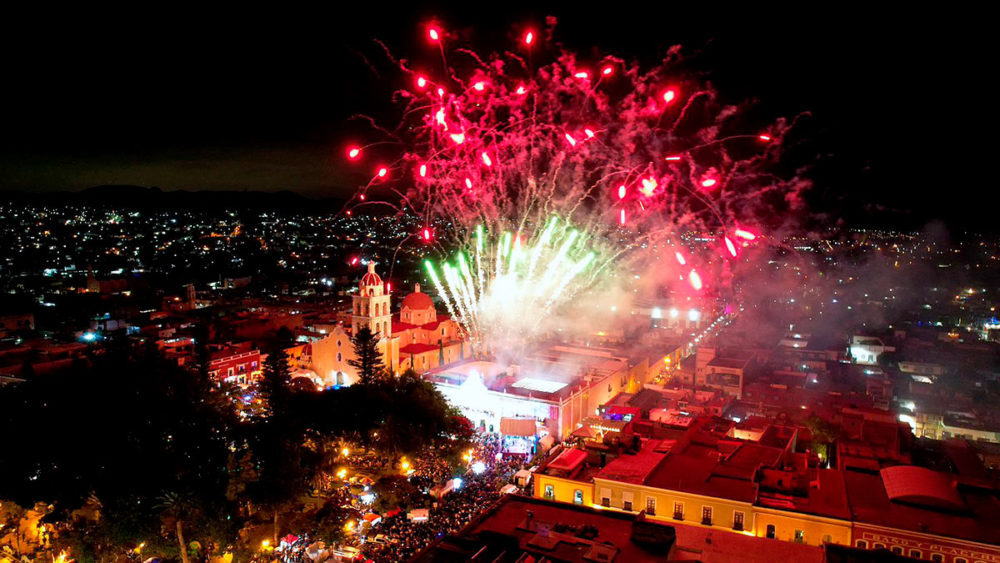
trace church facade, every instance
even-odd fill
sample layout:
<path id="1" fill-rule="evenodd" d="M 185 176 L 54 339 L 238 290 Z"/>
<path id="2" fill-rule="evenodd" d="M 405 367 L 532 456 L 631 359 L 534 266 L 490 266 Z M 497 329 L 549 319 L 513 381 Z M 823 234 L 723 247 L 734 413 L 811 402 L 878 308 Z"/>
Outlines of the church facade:
<path id="1" fill-rule="evenodd" d="M 361 278 L 357 294 L 352 298 L 351 327 L 337 326 L 324 337 L 310 343 L 307 354 L 309 367 L 326 386 L 351 385 L 359 379 L 356 371 L 348 362 L 355 358 L 351 336 L 366 326 L 379 337 L 378 346 L 383 358 L 383 362 L 390 372 L 397 375 L 412 367 L 419 373 L 467 358 L 471 348 L 463 333 L 459 324 L 446 315 L 439 315 L 431 298 L 416 286 L 414 291 L 403 299 L 398 313 L 392 311 L 391 295 L 382 279 L 375 271 L 375 263 L 369 263 L 367 273 Z"/>

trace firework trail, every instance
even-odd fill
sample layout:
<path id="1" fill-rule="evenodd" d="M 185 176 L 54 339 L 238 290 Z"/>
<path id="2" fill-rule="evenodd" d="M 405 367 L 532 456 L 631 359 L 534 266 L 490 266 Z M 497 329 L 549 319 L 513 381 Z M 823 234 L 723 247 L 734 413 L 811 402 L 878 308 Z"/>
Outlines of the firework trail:
<path id="1" fill-rule="evenodd" d="M 368 145 L 348 147 L 348 159 L 361 163 L 369 146 L 385 142 L 400 148 L 393 163 L 376 166 L 371 181 L 359 189 L 349 206 L 388 205 L 397 212 L 419 216 L 425 225 L 415 237 L 442 248 L 442 262 L 424 265 L 445 306 L 477 342 L 512 346 L 539 335 L 538 319 L 622 273 L 657 268 L 695 295 L 711 291 L 727 261 L 739 261 L 748 247 L 768 238 L 759 232 L 769 216 L 790 210 L 807 182 L 797 176 L 782 178 L 776 172 L 782 140 L 792 124 L 783 120 L 749 130 L 742 106 L 724 105 L 711 87 L 678 71 L 679 49 L 673 49 L 659 66 L 645 71 L 611 56 L 586 63 L 552 45 L 546 49 L 550 61 L 534 70 L 525 60 L 537 60 L 541 34 L 529 29 L 522 35 L 521 54 L 509 53 L 483 58 L 466 49 L 450 49 L 448 33 L 436 25 L 426 29 L 428 42 L 440 49 L 443 74 L 395 60 L 408 87 L 396 91 L 404 119 L 392 130 L 372 124 L 380 139 Z M 437 238 L 435 225 L 447 226 Z"/>

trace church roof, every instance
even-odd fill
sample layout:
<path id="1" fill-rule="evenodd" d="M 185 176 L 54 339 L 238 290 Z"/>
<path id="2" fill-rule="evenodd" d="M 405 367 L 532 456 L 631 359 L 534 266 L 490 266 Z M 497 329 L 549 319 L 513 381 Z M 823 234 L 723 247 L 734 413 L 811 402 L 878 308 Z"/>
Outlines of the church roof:
<path id="1" fill-rule="evenodd" d="M 398 320 L 398 315 L 393 316 L 392 324 L 391 326 L 393 334 L 397 334 L 402 333 L 418 327 L 412 324 L 403 322 Z"/>
<path id="2" fill-rule="evenodd" d="M 419 291 L 419 286 L 417 286 L 417 290 L 404 298 L 402 302 L 401 307 L 405 309 L 417 310 L 434 309 L 434 305 L 433 302 L 429 296 Z"/>
<path id="3" fill-rule="evenodd" d="M 439 349 L 439 346 L 431 344 L 414 343 L 400 348 L 399 353 L 400 355 L 405 357 L 411 355 L 421 354 L 430 351 Z"/>
<path id="4" fill-rule="evenodd" d="M 368 262 L 368 271 L 361 279 L 360 284 L 362 287 L 367 286 L 382 286 L 382 279 L 375 272 L 375 266 L 374 262 Z"/>
<path id="5" fill-rule="evenodd" d="M 418 325 L 402 321 L 399 313 L 395 313 L 392 318 L 392 332 L 395 334 L 415 329 L 430 330 L 432 331 L 437 329 L 444 323 L 452 320 L 449 315 L 437 314 L 437 320 L 424 324 Z"/>

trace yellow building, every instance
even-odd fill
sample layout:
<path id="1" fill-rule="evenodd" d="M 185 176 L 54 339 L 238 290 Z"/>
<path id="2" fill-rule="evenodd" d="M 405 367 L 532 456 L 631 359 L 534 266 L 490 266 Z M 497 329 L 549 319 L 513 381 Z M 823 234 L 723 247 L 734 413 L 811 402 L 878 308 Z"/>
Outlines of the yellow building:
<path id="1" fill-rule="evenodd" d="M 753 506 L 751 502 L 723 498 L 601 479 L 594 479 L 594 486 L 600 506 L 631 512 L 645 511 L 647 516 L 652 519 L 681 524 L 715 528 L 740 533 L 750 533 L 748 524 L 752 522 Z"/>
<path id="2" fill-rule="evenodd" d="M 537 490 L 535 494 L 537 498 L 586 506 L 595 506 L 593 502 L 593 485 L 589 483 L 584 483 L 577 481 L 550 476 L 544 476 L 544 479 L 535 481 Z"/>
<path id="3" fill-rule="evenodd" d="M 687 433 L 679 440 L 649 440 L 639 452 L 619 456 L 604 467 L 594 478 L 594 497 L 600 506 L 632 512 L 645 511 L 648 516 L 654 519 L 740 532 L 749 529 L 757 488 L 752 472 L 742 472 L 730 467 L 720 468 L 719 457 L 702 445 L 692 443 L 691 437 L 698 429 Z"/>
<path id="4" fill-rule="evenodd" d="M 843 471 L 828 469 L 812 469 L 803 474 L 779 469 L 768 468 L 761 471 L 758 478 L 762 488 L 757 500 L 755 510 L 754 532 L 757 536 L 820 546 L 827 542 L 850 546 L 852 524 Z M 791 490 L 781 490 L 782 483 Z"/>
<path id="5" fill-rule="evenodd" d="M 842 474 L 834 470 L 808 470 L 795 481 L 781 470 L 760 469 L 777 466 L 787 453 L 784 449 L 748 442 L 720 440 L 712 447 L 704 428 L 693 428 L 675 440 L 646 440 L 639 452 L 621 454 L 602 465 L 601 453 L 573 449 L 561 451 L 544 463 L 534 474 L 534 495 L 539 498 L 632 513 L 644 512 L 648 518 L 671 523 L 711 528 L 736 533 L 818 546 L 828 543 L 851 545 L 852 524 Z M 788 486 L 796 486 L 795 493 L 777 488 L 783 482 Z"/>
<path id="6" fill-rule="evenodd" d="M 586 506 L 594 506 L 592 477 L 593 471 L 587 461 L 588 455 L 585 451 L 575 448 L 561 449 L 547 460 L 539 470 L 534 473 L 534 496 L 547 500 Z"/>
<path id="7" fill-rule="evenodd" d="M 831 518 L 797 512 L 786 511 L 757 506 L 754 511 L 754 534 L 759 537 L 789 541 L 811 545 L 821 546 L 825 543 L 833 543 L 841 545 L 851 545 L 851 521 Z"/>

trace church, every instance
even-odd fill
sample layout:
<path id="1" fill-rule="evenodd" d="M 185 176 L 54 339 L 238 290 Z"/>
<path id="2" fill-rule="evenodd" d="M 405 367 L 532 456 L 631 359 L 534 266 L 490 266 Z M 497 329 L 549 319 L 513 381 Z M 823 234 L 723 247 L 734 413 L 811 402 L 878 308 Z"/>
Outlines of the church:
<path id="1" fill-rule="evenodd" d="M 379 338 L 378 348 L 382 353 L 383 362 L 390 372 L 397 375 L 412 367 L 419 373 L 465 359 L 470 353 L 471 347 L 459 325 L 447 315 L 438 315 L 431 297 L 421 291 L 419 284 L 402 301 L 398 313 L 392 310 L 392 296 L 384 282 L 375 271 L 375 264 L 369 261 L 367 273 L 361 278 L 357 292 L 352 298 L 351 327 L 337 326 L 324 337 L 310 343 L 304 353 L 309 367 L 326 386 L 351 385 L 359 379 L 355 369 L 347 363 L 355 357 L 351 337 L 355 331 L 368 326 Z"/>

